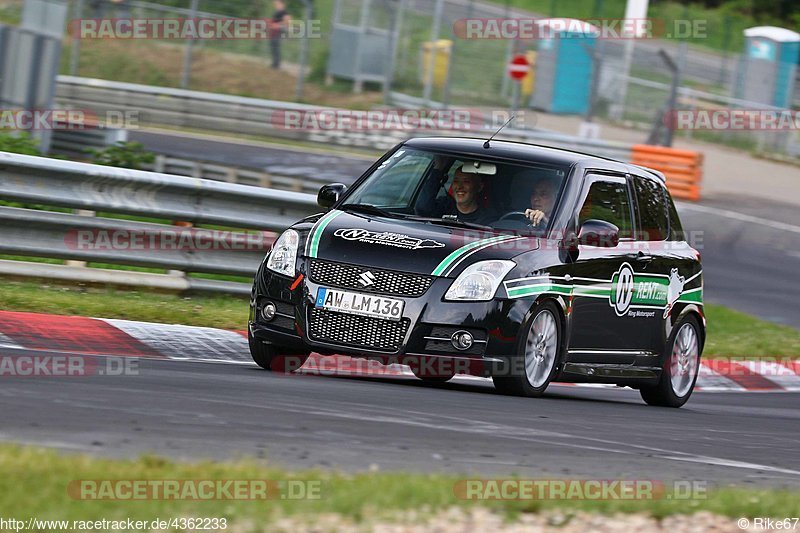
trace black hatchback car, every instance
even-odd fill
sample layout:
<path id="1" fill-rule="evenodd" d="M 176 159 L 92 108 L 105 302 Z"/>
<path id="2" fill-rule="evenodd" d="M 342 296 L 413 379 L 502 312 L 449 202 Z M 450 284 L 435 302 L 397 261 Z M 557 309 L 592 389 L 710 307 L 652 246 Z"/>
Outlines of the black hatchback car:
<path id="1" fill-rule="evenodd" d="M 679 407 L 687 401 L 694 387 L 705 337 L 700 254 L 688 244 L 662 174 L 633 165 L 574 152 L 507 141 L 458 138 L 418 138 L 404 142 L 387 153 L 349 188 L 336 183 L 321 188 L 317 203 L 328 211 L 300 220 L 280 236 L 258 270 L 253 286 L 249 324 L 250 350 L 255 362 L 266 369 L 297 369 L 311 351 L 405 363 L 422 379 L 444 381 L 459 372 L 491 377 L 500 392 L 539 397 L 551 381 L 611 383 L 639 389 L 647 404 Z"/>

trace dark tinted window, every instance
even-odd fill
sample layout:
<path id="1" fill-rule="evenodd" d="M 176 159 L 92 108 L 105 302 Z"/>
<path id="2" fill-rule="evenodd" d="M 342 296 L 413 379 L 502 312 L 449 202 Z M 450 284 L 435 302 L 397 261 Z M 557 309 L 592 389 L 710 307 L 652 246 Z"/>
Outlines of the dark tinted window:
<path id="1" fill-rule="evenodd" d="M 609 222 L 617 226 L 620 231 L 620 238 L 628 238 L 632 237 L 631 207 L 627 190 L 627 186 L 624 182 L 608 181 L 594 181 L 590 186 L 588 193 L 579 212 L 579 226 L 587 219 L 595 219 Z"/>
<path id="2" fill-rule="evenodd" d="M 664 191 L 661 185 L 653 180 L 637 177 L 633 179 L 640 224 L 637 240 L 646 241 L 662 241 L 666 239 L 669 231 L 669 222 Z"/>
<path id="3" fill-rule="evenodd" d="M 683 241 L 687 239 L 683 230 L 682 225 L 673 201 L 670 195 L 666 193 L 669 215 L 669 241 Z"/>

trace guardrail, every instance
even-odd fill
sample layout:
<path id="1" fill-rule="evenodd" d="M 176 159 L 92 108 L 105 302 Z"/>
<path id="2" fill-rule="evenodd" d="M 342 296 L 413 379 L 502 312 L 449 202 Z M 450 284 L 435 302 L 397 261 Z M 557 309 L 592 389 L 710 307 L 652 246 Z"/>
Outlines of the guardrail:
<path id="1" fill-rule="evenodd" d="M 308 193 L 316 195 L 320 187 L 331 182 L 330 179 L 313 176 L 288 176 L 255 169 L 228 166 L 202 161 L 196 161 L 157 155 L 153 164 L 143 165 L 145 170 L 181 176 L 185 176 L 273 189 Z"/>
<path id="2" fill-rule="evenodd" d="M 0 153 L 0 197 L 10 200 L 74 208 L 186 221 L 193 223 L 220 224 L 237 227 L 272 230 L 280 230 L 307 214 L 316 201 L 313 195 L 288 191 L 281 191 L 179 176 L 13 154 Z"/>
<path id="3" fill-rule="evenodd" d="M 0 199 L 55 207 L 102 212 L 100 217 L 13 207 L 0 207 L 0 253 L 13 255 L 175 270 L 187 272 L 251 277 L 275 236 L 272 232 L 281 230 L 317 209 L 315 195 L 149 172 L 5 153 L 0 153 Z M 15 276 L 39 276 L 92 283 L 116 283 L 126 285 L 145 285 L 174 290 L 197 290 L 248 293 L 250 284 L 170 275 L 0 260 L 0 274 Z M 111 215 L 133 215 L 139 217 L 163 219 L 166 224 L 124 220 Z M 182 221 L 182 225 L 213 225 L 212 228 L 177 227 L 169 221 Z M 255 231 L 234 232 L 214 228 L 218 225 Z"/>
<path id="4" fill-rule="evenodd" d="M 448 130 L 388 131 L 328 129 L 322 130 L 280 128 L 285 111 L 319 111 L 331 108 L 318 106 L 152 86 L 62 75 L 58 77 L 56 96 L 58 101 L 76 108 L 90 108 L 100 115 L 107 112 L 137 112 L 141 124 L 181 127 L 216 132 L 278 137 L 329 144 L 375 148 L 385 150 L 410 137 L 422 135 L 464 135 L 464 131 Z M 562 147 L 628 161 L 630 156 L 630 145 L 612 142 L 588 139 L 542 130 L 506 128 L 498 138 Z M 485 128 L 477 128 L 467 132 L 473 136 L 490 135 L 497 128 L 487 124 Z M 419 107 L 419 102 L 404 102 L 405 107 Z"/>

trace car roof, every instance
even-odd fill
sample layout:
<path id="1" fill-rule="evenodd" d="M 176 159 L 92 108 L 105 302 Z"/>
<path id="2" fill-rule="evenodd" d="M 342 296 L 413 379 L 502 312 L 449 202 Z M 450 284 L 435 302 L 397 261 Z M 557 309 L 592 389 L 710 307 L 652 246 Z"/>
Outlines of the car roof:
<path id="1" fill-rule="evenodd" d="M 635 168 L 638 174 L 643 170 L 647 172 L 649 176 L 664 181 L 664 176 L 659 172 L 647 168 L 629 164 L 622 161 L 595 155 L 553 147 L 538 145 L 516 141 L 512 141 L 497 139 L 492 140 L 488 149 L 484 148 L 485 138 L 453 137 L 420 137 L 407 140 L 403 145 L 413 148 L 435 151 L 450 151 L 473 155 L 477 157 L 493 157 L 533 162 L 561 166 L 569 166 L 579 163 L 588 166 L 596 165 L 601 168 L 618 169 L 622 167 L 629 171 Z"/>

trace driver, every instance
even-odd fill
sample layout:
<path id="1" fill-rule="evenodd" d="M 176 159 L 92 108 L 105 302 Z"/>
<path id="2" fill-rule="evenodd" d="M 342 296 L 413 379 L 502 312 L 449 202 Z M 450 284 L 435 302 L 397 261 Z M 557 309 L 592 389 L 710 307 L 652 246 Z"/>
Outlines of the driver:
<path id="1" fill-rule="evenodd" d="M 525 210 L 525 215 L 533 226 L 545 226 L 548 222 L 554 205 L 557 192 L 556 182 L 551 179 L 540 179 L 534 186 L 530 199 L 531 208 Z"/>

